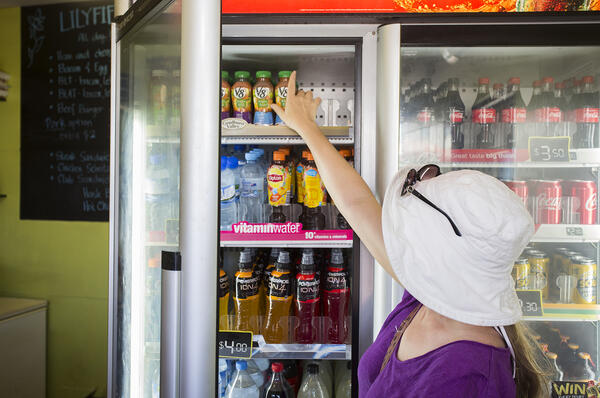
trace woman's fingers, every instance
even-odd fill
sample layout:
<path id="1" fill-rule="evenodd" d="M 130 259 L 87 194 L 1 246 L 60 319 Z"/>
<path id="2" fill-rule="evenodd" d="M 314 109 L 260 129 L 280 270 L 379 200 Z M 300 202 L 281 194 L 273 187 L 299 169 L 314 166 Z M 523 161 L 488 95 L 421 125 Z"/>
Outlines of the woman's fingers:
<path id="1" fill-rule="evenodd" d="M 312 108 L 311 108 L 313 116 L 316 116 L 317 111 L 321 103 L 321 99 L 322 98 L 318 97 L 312 102 Z"/>
<path id="2" fill-rule="evenodd" d="M 277 104 L 272 102 L 271 107 L 276 113 L 278 115 L 281 117 L 284 115 L 285 111 Z"/>

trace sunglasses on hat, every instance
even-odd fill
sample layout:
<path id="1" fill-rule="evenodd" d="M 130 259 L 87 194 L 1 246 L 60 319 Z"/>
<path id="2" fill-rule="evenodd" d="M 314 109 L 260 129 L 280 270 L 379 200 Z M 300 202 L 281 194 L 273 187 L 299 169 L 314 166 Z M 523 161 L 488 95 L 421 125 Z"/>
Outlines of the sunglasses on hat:
<path id="1" fill-rule="evenodd" d="M 432 164 L 427 164 L 417 171 L 415 169 L 411 169 L 408 173 L 402 189 L 401 196 L 408 194 L 411 194 L 418 198 L 444 215 L 451 225 L 454 231 L 457 236 L 463 236 L 451 218 L 442 210 L 426 198 L 413 187 L 419 181 L 429 180 L 442 174 L 439 166 Z"/>

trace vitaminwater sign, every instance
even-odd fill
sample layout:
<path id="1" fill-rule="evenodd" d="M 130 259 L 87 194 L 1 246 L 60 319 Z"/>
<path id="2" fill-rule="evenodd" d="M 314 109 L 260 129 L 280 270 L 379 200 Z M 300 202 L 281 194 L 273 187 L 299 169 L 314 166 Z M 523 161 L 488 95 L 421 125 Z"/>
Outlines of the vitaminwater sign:
<path id="1" fill-rule="evenodd" d="M 26 7 L 22 9 L 21 29 L 22 47 L 21 60 L 22 76 L 21 107 L 21 219 L 34 219 L 108 221 L 109 204 L 110 43 L 110 25 L 113 13 L 112 1 L 61 4 L 41 7 Z"/>
<path id="2" fill-rule="evenodd" d="M 600 0 L 279 0 L 275 8 L 270 2 L 258 2 L 247 0 L 222 0 L 222 11 L 226 14 L 253 13 L 396 13 L 400 12 L 413 13 L 442 12 L 525 12 L 562 11 L 595 11 L 600 10 Z"/>

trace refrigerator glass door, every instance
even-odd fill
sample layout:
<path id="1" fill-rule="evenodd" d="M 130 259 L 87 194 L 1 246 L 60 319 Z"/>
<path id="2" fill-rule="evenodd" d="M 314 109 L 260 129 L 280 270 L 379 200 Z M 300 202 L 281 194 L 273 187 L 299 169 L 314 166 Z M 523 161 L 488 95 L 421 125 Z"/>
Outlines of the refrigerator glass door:
<path id="1" fill-rule="evenodd" d="M 599 256 L 600 227 L 598 223 L 598 169 L 600 165 L 598 71 L 600 67 L 599 46 L 413 46 L 400 46 L 398 168 L 429 163 L 441 165 L 443 173 L 461 169 L 478 170 L 498 178 L 519 196 L 530 211 L 536 225 L 536 234 L 514 266 L 513 275 L 526 322 L 540 346 L 553 363 L 556 381 L 597 380 L 598 346 L 598 326 L 600 307 L 597 303 L 597 267 Z"/>
<path id="2" fill-rule="evenodd" d="M 121 397 L 159 397 L 161 250 L 177 251 L 179 246 L 179 130 L 180 126 L 179 107 L 180 73 L 180 2 L 174 2 L 150 12 L 119 41 L 117 101 L 117 145 L 118 203 L 116 211 L 118 240 L 113 271 L 117 280 L 117 298 L 115 302 L 116 329 L 113 333 L 116 358 L 111 362 L 113 379 L 112 394 Z"/>

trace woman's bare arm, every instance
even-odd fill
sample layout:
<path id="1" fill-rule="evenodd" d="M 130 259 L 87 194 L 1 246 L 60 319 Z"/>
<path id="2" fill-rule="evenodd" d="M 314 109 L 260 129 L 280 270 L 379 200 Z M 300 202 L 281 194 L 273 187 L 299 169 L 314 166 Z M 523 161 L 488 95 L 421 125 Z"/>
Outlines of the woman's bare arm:
<path id="1" fill-rule="evenodd" d="M 272 108 L 288 126 L 298 132 L 302 137 L 311 151 L 321 176 L 329 194 L 340 211 L 376 260 L 393 278 L 397 280 L 386 253 L 383 239 L 381 217 L 381 207 L 362 178 L 337 151 L 320 130 L 315 121 L 316 112 L 321 101 L 320 98 L 313 99 L 312 92 L 307 92 L 300 90 L 295 94 L 296 71 L 290 75 L 285 111 L 273 103 Z"/>

